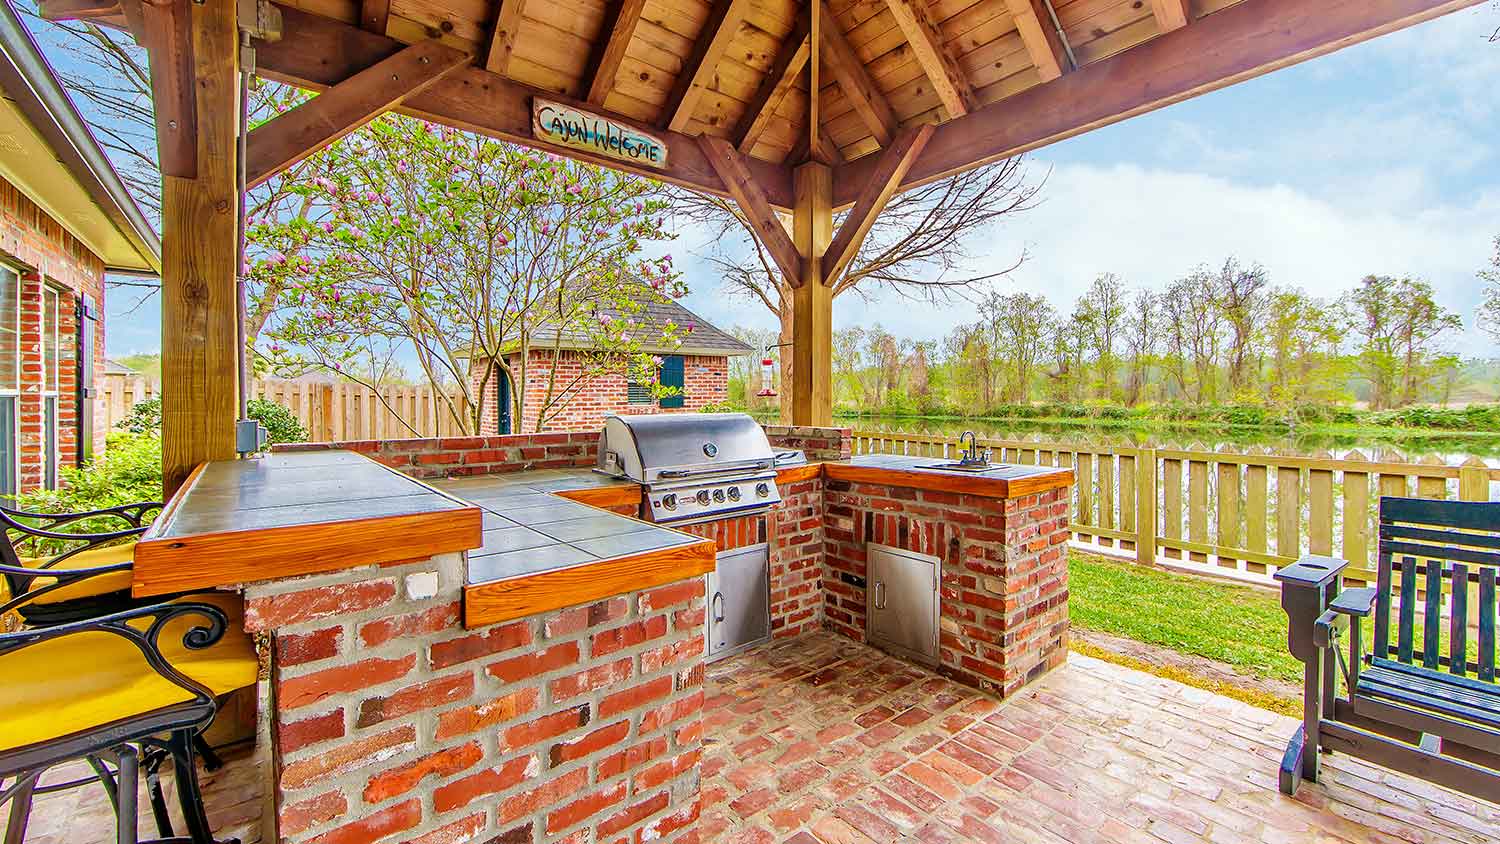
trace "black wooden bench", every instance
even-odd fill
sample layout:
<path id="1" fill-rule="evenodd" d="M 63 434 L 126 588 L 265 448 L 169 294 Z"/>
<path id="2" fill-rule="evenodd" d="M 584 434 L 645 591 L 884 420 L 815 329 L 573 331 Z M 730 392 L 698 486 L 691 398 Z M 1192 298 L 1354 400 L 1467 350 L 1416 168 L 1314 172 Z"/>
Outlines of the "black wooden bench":
<path id="1" fill-rule="evenodd" d="M 1496 681 L 1497 576 L 1500 572 L 1500 504 L 1384 497 L 1380 500 L 1377 586 L 1344 590 L 1339 583 L 1346 561 L 1323 557 L 1306 557 L 1275 575 L 1282 585 L 1282 605 L 1289 616 L 1289 649 L 1305 665 L 1303 722 L 1290 741 L 1280 771 L 1280 790 L 1292 795 L 1301 779 L 1318 780 L 1320 751 L 1339 751 L 1495 802 L 1500 802 L 1500 685 Z M 1361 621 L 1374 614 L 1370 653 L 1365 653 Z M 1339 639 L 1347 639 L 1348 659 L 1344 658 Z"/>

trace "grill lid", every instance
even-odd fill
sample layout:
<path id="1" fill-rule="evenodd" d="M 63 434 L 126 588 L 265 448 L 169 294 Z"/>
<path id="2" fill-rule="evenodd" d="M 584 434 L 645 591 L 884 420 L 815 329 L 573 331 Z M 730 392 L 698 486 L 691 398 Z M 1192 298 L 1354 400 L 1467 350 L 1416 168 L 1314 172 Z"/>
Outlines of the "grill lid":
<path id="1" fill-rule="evenodd" d="M 749 415 L 738 413 L 711 414 L 677 413 L 606 418 L 599 449 L 598 468 L 601 472 L 627 477 L 639 482 L 652 483 L 720 473 L 763 471 L 773 468 L 775 457 L 762 427 Z"/>

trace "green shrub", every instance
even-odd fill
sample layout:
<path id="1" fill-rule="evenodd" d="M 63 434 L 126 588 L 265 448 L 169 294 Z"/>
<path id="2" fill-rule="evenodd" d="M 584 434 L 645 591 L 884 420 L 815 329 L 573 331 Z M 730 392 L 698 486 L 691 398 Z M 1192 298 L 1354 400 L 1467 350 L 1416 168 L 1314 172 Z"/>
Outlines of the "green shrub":
<path id="1" fill-rule="evenodd" d="M 303 442 L 308 439 L 308 433 L 292 411 L 273 401 L 259 398 L 248 401 L 248 417 L 258 421 L 266 428 L 268 445 L 278 443 Z M 116 427 L 124 431 L 136 434 L 152 432 L 159 433 L 161 428 L 161 402 L 158 397 L 136 403 Z"/>
<path id="2" fill-rule="evenodd" d="M 163 493 L 161 441 L 158 433 L 133 433 L 129 431 L 110 433 L 104 453 L 79 467 L 62 467 L 59 471 L 59 489 L 31 491 L 14 496 L 15 505 L 22 510 L 51 513 L 76 512 L 149 501 L 160 501 Z M 62 528 L 62 532 L 83 533 L 112 532 L 126 527 L 119 519 L 105 518 L 84 520 Z M 49 540 L 35 540 L 23 550 L 28 555 L 56 554 L 69 543 Z"/>

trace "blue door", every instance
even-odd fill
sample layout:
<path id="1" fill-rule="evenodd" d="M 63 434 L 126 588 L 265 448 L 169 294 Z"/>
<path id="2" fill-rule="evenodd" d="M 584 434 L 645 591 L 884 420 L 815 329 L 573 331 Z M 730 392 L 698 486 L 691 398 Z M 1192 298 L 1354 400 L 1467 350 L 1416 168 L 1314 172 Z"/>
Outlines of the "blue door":
<path id="1" fill-rule="evenodd" d="M 677 394 L 661 398 L 659 404 L 662 409 L 680 408 L 684 407 L 684 395 L 682 391 L 685 383 L 684 358 L 679 355 L 663 356 L 660 372 L 659 382 L 662 387 L 673 387 L 678 389 Z"/>

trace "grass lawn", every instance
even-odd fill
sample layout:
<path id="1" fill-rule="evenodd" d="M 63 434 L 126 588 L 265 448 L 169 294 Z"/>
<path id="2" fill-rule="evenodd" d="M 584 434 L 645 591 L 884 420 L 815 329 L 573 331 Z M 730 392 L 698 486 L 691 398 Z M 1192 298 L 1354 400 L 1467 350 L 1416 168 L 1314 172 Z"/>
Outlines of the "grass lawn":
<path id="1" fill-rule="evenodd" d="M 1074 625 L 1223 662 L 1255 676 L 1301 683 L 1301 666 L 1287 651 L 1287 623 L 1276 592 L 1153 569 L 1073 551 L 1070 557 L 1070 614 Z"/>

